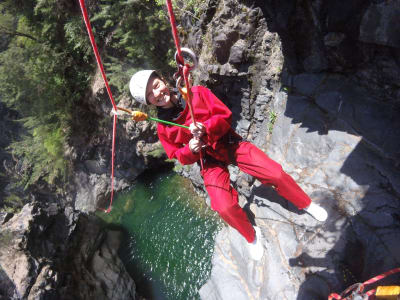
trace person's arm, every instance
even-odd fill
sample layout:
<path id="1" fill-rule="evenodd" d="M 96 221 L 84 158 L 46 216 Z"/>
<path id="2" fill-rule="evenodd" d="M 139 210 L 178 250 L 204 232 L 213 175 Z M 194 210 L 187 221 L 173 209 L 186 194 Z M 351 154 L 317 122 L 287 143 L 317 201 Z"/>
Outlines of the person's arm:
<path id="1" fill-rule="evenodd" d="M 167 155 L 170 159 L 174 158 L 179 160 L 178 161 L 183 165 L 185 165 L 192 164 L 199 160 L 200 156 L 199 153 L 194 153 L 190 150 L 189 145 L 190 144 L 184 145 L 175 143 L 170 141 L 165 135 L 162 131 L 158 131 L 158 135 L 161 142 L 165 150 Z"/>
<path id="2" fill-rule="evenodd" d="M 204 124 L 209 141 L 210 142 L 215 142 L 227 133 L 231 127 L 231 121 L 232 113 L 228 107 L 220 100 L 208 89 L 203 87 L 201 94 L 201 96 L 211 111 L 211 116 L 207 121 L 201 122 Z"/>

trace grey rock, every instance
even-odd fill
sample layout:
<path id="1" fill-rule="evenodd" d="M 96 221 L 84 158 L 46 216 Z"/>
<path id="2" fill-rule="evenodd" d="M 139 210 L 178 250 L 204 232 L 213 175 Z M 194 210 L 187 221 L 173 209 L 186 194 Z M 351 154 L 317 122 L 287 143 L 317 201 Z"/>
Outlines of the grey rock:
<path id="1" fill-rule="evenodd" d="M 274 103 L 279 113 L 268 152 L 290 172 L 314 201 L 318 202 L 328 210 L 329 218 L 325 224 L 320 224 L 306 214 L 302 214 L 293 206 L 270 189 L 263 186 L 253 187 L 250 209 L 254 212 L 256 222 L 262 229 L 267 241 L 267 246 L 260 279 L 264 287 L 260 289 L 250 287 L 256 280 L 242 279 L 239 284 L 233 277 L 244 277 L 247 273 L 238 266 L 233 270 L 241 275 L 236 275 L 232 270 L 236 257 L 234 253 L 228 266 L 222 267 L 224 260 L 214 255 L 215 262 L 210 281 L 200 290 L 200 295 L 205 299 L 202 293 L 213 289 L 222 294 L 214 294 L 215 299 L 223 299 L 228 296 L 227 288 L 223 288 L 222 284 L 228 282 L 233 285 L 240 284 L 247 294 L 243 295 L 238 294 L 239 299 L 275 299 L 285 297 L 289 299 L 309 299 L 313 297 L 326 297 L 330 292 L 343 290 L 347 285 L 334 274 L 345 264 L 356 273 L 360 267 L 370 278 L 370 270 L 374 268 L 376 274 L 394 267 L 400 259 L 399 254 L 391 249 L 399 249 L 400 243 L 397 239 L 399 224 L 392 218 L 400 204 L 396 196 L 381 187 L 387 179 L 377 169 L 390 173 L 391 168 L 361 143 L 361 138 L 353 135 L 351 126 L 338 120 L 325 125 L 324 113 L 303 98 L 288 98 L 286 104 Z M 337 102 L 332 104 L 329 97 L 335 93 L 327 93 L 321 90 L 321 99 L 317 102 L 327 114 L 337 115 Z M 320 135 L 319 123 L 323 126 L 329 126 L 325 134 Z M 349 258 L 352 254 L 359 255 L 353 263 Z M 246 241 L 234 241 L 244 246 Z M 314 119 L 312 123 L 306 121 L 309 117 Z M 304 276 L 304 272 L 309 272 L 310 276 Z M 217 278 L 226 278 L 223 282 Z"/>
<path id="2" fill-rule="evenodd" d="M 85 163 L 84 164 L 87 169 L 88 172 L 91 173 L 99 174 L 99 175 L 107 172 L 107 170 L 105 168 L 101 163 L 101 162 L 94 160 L 87 160 L 83 162 Z"/>
<path id="3" fill-rule="evenodd" d="M 214 38 L 213 39 L 213 50 L 218 63 L 223 64 L 224 64 L 228 61 L 229 57 L 230 50 L 232 46 L 237 40 L 239 35 L 237 31 L 230 29 L 230 30 L 221 32 Z"/>
<path id="4" fill-rule="evenodd" d="M 341 111 L 341 107 L 343 104 L 343 96 L 340 92 L 336 91 L 332 91 L 330 92 L 322 93 L 317 95 L 316 100 L 316 104 L 321 108 L 329 113 L 333 115 L 337 115 Z"/>
<path id="5" fill-rule="evenodd" d="M 100 282 L 100 286 L 105 286 L 106 299 L 135 299 L 136 297 L 135 284 L 125 271 L 125 268 L 118 256 L 117 251 L 120 244 L 121 232 L 113 231 L 108 231 L 105 240 L 100 248 L 94 253 L 91 264 L 92 269 L 96 279 Z"/>
<path id="6" fill-rule="evenodd" d="M 85 212 L 93 212 L 100 208 L 101 209 L 107 209 L 109 204 L 111 191 L 110 178 L 107 174 L 102 174 L 100 175 L 92 173 L 88 174 L 80 171 L 75 174 L 75 185 L 76 194 L 75 203 L 75 209 Z M 119 179 L 115 177 L 114 182 L 114 187 L 116 191 L 124 189 L 129 187 L 129 182 L 124 178 Z"/>
<path id="7" fill-rule="evenodd" d="M 34 203 L 24 206 L 21 212 L 13 217 L 0 228 L 0 278 L 2 278 L 0 286 L 0 293 L 12 299 L 64 299 L 67 294 L 69 298 L 80 299 L 136 299 L 135 284 L 129 276 L 118 257 L 117 252 L 119 245 L 119 233 L 113 232 L 103 232 L 99 223 L 92 218 L 87 217 L 71 209 L 65 210 L 54 204 L 50 205 Z"/>
<path id="8" fill-rule="evenodd" d="M 215 74 L 219 73 L 219 66 L 217 65 L 208 65 L 207 67 L 207 71 L 211 74 Z"/>
<path id="9" fill-rule="evenodd" d="M 229 63 L 233 64 L 237 64 L 242 63 L 245 57 L 246 42 L 245 41 L 240 39 L 231 47 L 230 51 L 229 60 L 228 58 Z"/>
<path id="10" fill-rule="evenodd" d="M 243 120 L 240 121 L 237 128 L 241 135 L 247 136 L 251 123 L 248 121 L 243 119 Z"/>
<path id="11" fill-rule="evenodd" d="M 230 174 L 230 178 L 231 182 L 236 182 L 238 178 L 239 174 L 239 168 L 237 166 L 229 165 L 228 168 Z"/>
<path id="12" fill-rule="evenodd" d="M 394 1 L 390 2 L 384 2 L 377 4 L 371 4 L 370 6 L 363 16 L 360 28 L 360 41 L 368 43 L 372 43 L 400 48 L 400 33 L 398 25 L 400 22 L 400 5 L 399 1 Z"/>
<path id="13" fill-rule="evenodd" d="M 394 165 L 390 166 L 390 159 L 395 157 L 397 122 L 392 119 L 397 110 L 390 112 L 385 103 L 381 103 L 365 82 L 376 79 L 379 73 L 371 69 L 362 79 L 340 74 L 328 73 L 314 73 L 326 69 L 327 61 L 323 53 L 317 51 L 303 61 L 304 69 L 314 72 L 285 76 L 283 89 L 271 79 L 272 75 L 263 73 L 255 67 L 250 71 L 258 75 L 252 83 L 251 95 L 242 93 L 240 115 L 235 128 L 240 131 L 249 128 L 249 136 L 256 131 L 257 145 L 265 145 L 265 152 L 284 167 L 314 201 L 326 208 L 330 216 L 326 224 L 321 224 L 277 195 L 273 189 L 254 184 L 233 167 L 229 167 L 232 182 L 240 194 L 241 204 L 250 209 L 266 237 L 266 254 L 260 265 L 247 261 L 246 242 L 232 228 L 225 228 L 218 234 L 210 280 L 198 291 L 202 299 L 231 299 L 233 294 L 238 299 L 297 299 L 326 298 L 331 291 L 340 292 L 350 284 L 337 275 L 345 267 L 352 270 L 358 278 L 365 278 L 396 266 L 400 256 L 393 249 L 399 249 L 398 235 L 399 229 L 396 212 L 399 206 L 398 179 Z M 351 34 L 333 31 L 321 41 L 331 48 L 337 48 L 339 53 Z M 278 116 L 273 128 L 272 135 L 268 137 L 268 123 L 262 112 L 272 109 Z M 389 81 L 396 78 L 397 67 L 382 58 L 382 66 L 391 71 L 386 73 Z M 353 2 L 348 8 L 356 12 L 357 6 Z M 267 59 L 265 65 L 274 65 L 276 56 L 270 64 Z M 388 132 L 392 133 L 391 138 L 386 139 Z M 222 85 L 225 78 L 219 78 Z M 235 101 L 232 105 L 235 111 Z"/>
<path id="14" fill-rule="evenodd" d="M 287 83 L 290 88 L 293 88 L 295 93 L 297 94 L 301 94 L 306 96 L 310 96 L 314 95 L 317 91 L 319 87 L 323 82 L 324 78 L 323 74 L 303 73 L 296 75 L 293 79 L 293 83 L 289 82 Z"/>
<path id="15" fill-rule="evenodd" d="M 4 224 L 13 217 L 14 214 L 13 213 L 5 212 L 0 212 L 0 224 L 2 225 Z"/>
<path id="16" fill-rule="evenodd" d="M 310 56 L 305 57 L 305 58 L 303 62 L 303 66 L 306 72 L 322 72 L 322 71 L 327 69 L 328 65 L 326 58 L 319 52 L 314 52 L 309 55 Z"/>
<path id="17" fill-rule="evenodd" d="M 344 33 L 336 32 L 330 32 L 324 36 L 324 42 L 325 46 L 331 47 L 335 47 L 341 44 L 345 37 L 345 35 Z"/>
<path id="18" fill-rule="evenodd" d="M 223 76 L 228 76 L 232 75 L 237 74 L 237 70 L 228 63 L 224 63 L 219 69 L 219 74 Z"/>
<path id="19" fill-rule="evenodd" d="M 226 62 L 228 58 L 229 51 L 229 47 L 227 46 L 228 42 L 228 38 L 226 34 L 224 33 L 222 33 L 217 36 L 214 39 L 215 46 L 214 49 L 217 61 L 222 64 Z"/>

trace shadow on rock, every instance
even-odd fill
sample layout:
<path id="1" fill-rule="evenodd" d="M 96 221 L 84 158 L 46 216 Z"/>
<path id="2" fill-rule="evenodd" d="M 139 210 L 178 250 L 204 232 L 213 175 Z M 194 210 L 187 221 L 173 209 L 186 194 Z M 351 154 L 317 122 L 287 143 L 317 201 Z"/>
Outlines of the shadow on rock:
<path id="1" fill-rule="evenodd" d="M 262 9 L 270 29 L 277 32 L 281 38 L 284 63 L 281 92 L 276 94 L 273 109 L 278 115 L 267 153 L 284 167 L 306 191 L 312 199 L 328 209 L 329 218 L 325 224 L 319 224 L 314 230 L 319 234 L 296 233 L 297 244 L 292 250 L 292 258 L 283 244 L 292 273 L 299 283 L 297 300 L 316 299 L 326 299 L 330 292 L 340 292 L 355 282 L 361 282 L 400 265 L 400 172 L 399 168 L 400 148 L 400 108 L 398 100 L 398 78 L 400 71 L 398 56 L 399 45 L 392 38 L 394 32 L 390 22 L 398 19 L 398 7 L 394 3 L 349 1 L 341 4 L 328 2 L 318 4 L 309 2 L 295 3 L 270 0 L 267 4 L 256 2 Z M 392 276 L 378 284 L 399 282 L 399 276 Z M 274 196 L 260 192 L 260 197 L 274 201 Z M 386 24 L 375 21 L 381 18 L 386 18 Z"/>
<path id="2" fill-rule="evenodd" d="M 281 111 L 283 117 L 277 122 L 271 144 L 272 156 L 288 166 L 289 170 L 305 187 L 310 196 L 329 210 L 330 218 L 322 227 L 320 232 L 323 237 L 329 237 L 331 242 L 322 247 L 323 239 L 301 241 L 302 251 L 297 257 L 289 260 L 291 267 L 302 268 L 306 275 L 299 289 L 298 300 L 314 297 L 325 299 L 329 293 L 342 291 L 353 283 L 361 282 L 400 265 L 400 224 L 398 214 L 400 206 L 400 174 L 397 163 L 400 141 L 396 139 L 400 126 L 397 116 L 399 109 L 371 96 L 367 89 L 345 76 L 318 74 L 302 74 L 291 77 L 293 88 L 289 87 L 286 106 L 276 102 L 276 109 Z M 396 282 L 396 276 L 391 276 L 386 282 Z M 280 148 L 285 150 L 279 154 Z"/>

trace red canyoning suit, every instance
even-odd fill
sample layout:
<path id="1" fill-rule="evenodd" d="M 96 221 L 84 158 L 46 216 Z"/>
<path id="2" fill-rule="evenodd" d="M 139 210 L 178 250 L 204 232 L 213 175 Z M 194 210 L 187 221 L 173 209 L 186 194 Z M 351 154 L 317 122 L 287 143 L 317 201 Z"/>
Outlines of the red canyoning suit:
<path id="1" fill-rule="evenodd" d="M 196 121 L 204 124 L 207 133 L 201 138 L 208 145 L 203 152 L 203 157 L 211 156 L 213 159 L 206 160 L 202 172 L 204 183 L 211 200 L 211 206 L 228 224 L 236 229 L 250 242 L 254 241 L 255 232 L 246 214 L 239 205 L 237 192 L 230 184 L 230 178 L 227 166 L 231 163 L 236 164 L 242 171 L 255 177 L 263 184 L 273 185 L 278 193 L 294 204 L 297 208 L 302 209 L 310 205 L 311 200 L 289 175 L 283 171 L 280 165 L 268 157 L 265 153 L 249 142 L 239 141 L 238 136 L 231 127 L 231 112 L 225 104 L 220 100 L 207 88 L 200 86 L 196 86 L 191 89 L 193 94 L 192 103 Z M 192 153 L 189 147 L 189 141 L 193 137 L 188 129 L 175 126 L 170 126 L 158 123 L 158 136 L 169 158 L 177 158 L 182 165 L 196 163 L 200 158 L 199 153 Z M 187 104 L 185 109 L 174 122 L 189 126 L 192 122 Z M 229 136 L 237 138 L 235 143 L 228 143 Z"/>

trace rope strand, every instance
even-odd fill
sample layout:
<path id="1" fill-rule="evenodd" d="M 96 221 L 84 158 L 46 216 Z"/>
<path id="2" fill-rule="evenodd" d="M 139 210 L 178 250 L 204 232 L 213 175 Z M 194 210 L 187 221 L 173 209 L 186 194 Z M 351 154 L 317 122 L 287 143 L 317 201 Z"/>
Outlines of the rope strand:
<path id="1" fill-rule="evenodd" d="M 177 51 L 177 55 L 179 62 L 183 67 L 183 71 L 179 65 L 178 68 L 179 68 L 178 72 L 182 71 L 187 91 L 188 98 L 187 102 L 193 123 L 196 125 L 196 121 L 192 106 L 192 94 L 190 88 L 190 83 L 188 78 L 189 76 L 189 66 L 184 63 L 184 59 L 182 55 L 179 39 L 176 26 L 175 16 L 174 14 L 171 0 L 166 0 L 171 25 L 172 33 Z M 200 157 L 201 170 L 204 170 L 202 154 L 202 149 L 199 153 Z"/>
<path id="2" fill-rule="evenodd" d="M 79 0 L 80 5 L 83 17 L 86 27 L 90 40 L 96 59 L 99 69 L 100 67 L 101 74 L 107 90 L 107 92 L 111 101 L 114 111 L 117 112 L 118 110 L 111 92 L 101 59 L 94 37 L 90 23 L 85 5 L 84 0 Z M 114 194 L 114 167 L 115 145 L 116 130 L 117 120 L 117 114 L 114 114 L 113 121 L 113 132 L 112 141 L 111 176 L 111 197 L 109 206 L 107 210 L 103 212 L 110 213 Z"/>

